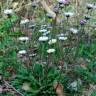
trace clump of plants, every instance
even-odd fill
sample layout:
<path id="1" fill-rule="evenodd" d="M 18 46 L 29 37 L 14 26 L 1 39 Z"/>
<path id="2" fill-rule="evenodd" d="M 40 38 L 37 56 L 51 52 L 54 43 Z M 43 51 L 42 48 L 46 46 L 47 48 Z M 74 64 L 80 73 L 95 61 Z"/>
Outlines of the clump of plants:
<path id="1" fill-rule="evenodd" d="M 0 96 L 86 96 L 95 96 L 96 72 L 96 37 L 95 33 L 96 29 L 96 6 L 95 1 L 81 0 L 45 0 L 47 1 L 41 0 L 25 0 L 21 2 L 18 0 L 17 1 L 13 0 L 8 0 L 10 1 L 0 2 L 0 8 L 1 12 L 0 17 L 2 18 L 0 24 L 0 84 L 1 82 L 0 89 Z M 88 90 L 93 89 L 90 91 Z"/>

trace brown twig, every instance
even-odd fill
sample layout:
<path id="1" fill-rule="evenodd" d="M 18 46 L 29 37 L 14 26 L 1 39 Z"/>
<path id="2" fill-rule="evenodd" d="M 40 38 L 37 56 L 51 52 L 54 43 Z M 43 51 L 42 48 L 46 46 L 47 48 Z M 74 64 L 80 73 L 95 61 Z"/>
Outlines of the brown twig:
<path id="1" fill-rule="evenodd" d="M 11 88 L 17 93 L 21 96 L 25 96 L 17 90 L 11 85 L 6 81 L 4 80 L 5 85 L 9 86 Z"/>

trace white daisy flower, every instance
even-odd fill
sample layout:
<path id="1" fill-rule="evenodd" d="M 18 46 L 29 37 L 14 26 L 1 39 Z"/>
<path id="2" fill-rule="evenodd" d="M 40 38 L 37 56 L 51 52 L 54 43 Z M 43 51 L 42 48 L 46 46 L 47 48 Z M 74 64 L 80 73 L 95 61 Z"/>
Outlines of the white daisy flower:
<path id="1" fill-rule="evenodd" d="M 59 3 L 66 4 L 67 0 L 57 0 Z"/>
<path id="2" fill-rule="evenodd" d="M 37 55 L 36 53 L 32 53 L 34 54 L 29 54 L 30 57 L 33 57 Z"/>
<path id="3" fill-rule="evenodd" d="M 75 14 L 72 12 L 66 12 L 63 14 L 67 17 L 71 17 Z"/>
<path id="4" fill-rule="evenodd" d="M 13 10 L 11 9 L 5 9 L 4 12 L 4 14 L 8 15 L 9 14 L 13 14 Z"/>
<path id="5" fill-rule="evenodd" d="M 53 49 L 49 49 L 48 48 L 47 53 L 51 54 L 49 53 L 53 53 L 57 50 Z"/>
<path id="6" fill-rule="evenodd" d="M 23 20 L 21 20 L 20 24 L 24 24 L 29 23 L 29 20 L 27 19 Z"/>
<path id="7" fill-rule="evenodd" d="M 93 9 L 94 7 L 94 5 L 90 3 L 87 3 L 86 5 L 88 9 Z"/>
<path id="8" fill-rule="evenodd" d="M 48 44 L 51 45 L 51 44 L 55 44 L 57 41 L 57 39 L 53 39 L 49 40 Z"/>
<path id="9" fill-rule="evenodd" d="M 70 28 L 70 31 L 75 34 L 78 33 L 78 30 L 74 28 Z"/>
<path id="10" fill-rule="evenodd" d="M 70 86 L 73 90 L 77 91 L 78 89 L 78 83 L 79 82 L 75 81 L 71 83 Z"/>
<path id="11" fill-rule="evenodd" d="M 18 40 L 23 41 L 28 41 L 29 39 L 29 37 L 19 37 Z"/>
<path id="12" fill-rule="evenodd" d="M 42 33 L 47 32 L 47 29 L 41 29 L 38 31 Z"/>
<path id="13" fill-rule="evenodd" d="M 57 38 L 60 40 L 63 41 L 68 39 L 68 37 L 61 36 Z"/>
<path id="14" fill-rule="evenodd" d="M 27 53 L 27 51 L 25 50 L 20 50 L 18 53 L 21 55 L 23 55 Z"/>
<path id="15" fill-rule="evenodd" d="M 44 42 L 42 41 L 47 41 L 48 39 L 48 37 L 46 36 L 41 36 L 40 38 L 39 36 L 39 41 Z"/>

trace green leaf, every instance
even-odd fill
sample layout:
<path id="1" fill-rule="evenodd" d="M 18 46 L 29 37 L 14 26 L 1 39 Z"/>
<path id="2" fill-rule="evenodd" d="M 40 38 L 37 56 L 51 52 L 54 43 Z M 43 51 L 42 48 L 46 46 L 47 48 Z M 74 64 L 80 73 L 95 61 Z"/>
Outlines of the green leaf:
<path id="1" fill-rule="evenodd" d="M 34 64 L 34 68 L 33 69 L 35 74 L 41 77 L 42 77 L 44 73 L 43 72 L 43 68 L 41 64 Z"/>

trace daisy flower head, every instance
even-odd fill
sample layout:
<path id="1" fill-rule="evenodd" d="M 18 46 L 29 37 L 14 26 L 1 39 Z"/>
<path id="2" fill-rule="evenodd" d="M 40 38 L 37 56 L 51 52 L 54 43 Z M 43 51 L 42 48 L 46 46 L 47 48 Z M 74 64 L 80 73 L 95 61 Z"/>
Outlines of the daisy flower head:
<path id="1" fill-rule="evenodd" d="M 32 2 L 32 7 L 35 8 L 39 5 L 35 2 Z"/>
<path id="2" fill-rule="evenodd" d="M 23 19 L 25 20 L 21 20 L 20 24 L 22 25 L 28 23 L 29 23 L 29 19 Z"/>
<path id="3" fill-rule="evenodd" d="M 51 54 L 49 53 L 53 53 L 57 50 L 53 49 L 49 49 L 48 48 L 47 53 Z"/>
<path id="4" fill-rule="evenodd" d="M 57 41 L 57 39 L 52 39 L 50 40 L 49 40 L 48 44 L 51 45 L 56 43 Z"/>
<path id="5" fill-rule="evenodd" d="M 47 32 L 47 29 L 40 29 L 39 32 L 42 33 Z"/>
<path id="6" fill-rule="evenodd" d="M 65 12 L 64 14 L 67 18 L 70 17 L 71 17 L 75 14 L 72 12 Z"/>
<path id="7" fill-rule="evenodd" d="M 41 38 L 40 36 L 38 40 L 41 42 L 48 41 L 48 37 L 46 36 L 41 36 Z"/>
<path id="8" fill-rule="evenodd" d="M 53 14 L 49 13 L 47 13 L 46 16 L 51 19 L 53 18 Z"/>
<path id="9" fill-rule="evenodd" d="M 19 37 L 18 40 L 21 41 L 28 41 L 29 39 L 29 37 Z"/>
<path id="10" fill-rule="evenodd" d="M 70 28 L 70 31 L 74 34 L 78 33 L 78 30 L 74 28 Z"/>
<path id="11" fill-rule="evenodd" d="M 84 25 L 88 22 L 85 20 L 81 20 L 80 23 L 80 25 Z"/>
<path id="12" fill-rule="evenodd" d="M 94 9 L 94 5 L 90 3 L 87 3 L 86 6 L 88 10 L 93 9 Z"/>
<path id="13" fill-rule="evenodd" d="M 68 0 L 57 0 L 59 4 L 68 4 Z"/>
<path id="14" fill-rule="evenodd" d="M 14 11 L 11 9 L 5 9 L 4 12 L 4 14 L 9 15 L 13 14 Z"/>
<path id="15" fill-rule="evenodd" d="M 27 53 L 27 51 L 25 50 L 20 50 L 18 53 L 18 54 L 23 55 Z"/>
<path id="16" fill-rule="evenodd" d="M 68 37 L 64 36 L 60 36 L 57 38 L 61 41 L 64 41 L 68 39 Z"/>

